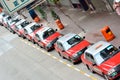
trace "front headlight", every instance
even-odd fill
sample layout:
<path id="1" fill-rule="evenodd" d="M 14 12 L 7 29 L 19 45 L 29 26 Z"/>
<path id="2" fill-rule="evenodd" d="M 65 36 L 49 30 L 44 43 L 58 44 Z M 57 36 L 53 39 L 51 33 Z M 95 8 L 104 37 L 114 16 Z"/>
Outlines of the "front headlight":
<path id="1" fill-rule="evenodd" d="M 49 45 L 48 43 L 46 47 L 48 48 L 46 49 L 50 49 L 52 46 L 52 45 L 50 42 Z"/>
<path id="2" fill-rule="evenodd" d="M 113 77 L 117 75 L 117 71 L 116 73 L 115 69 L 110 69 L 112 70 L 108 71 L 108 75 L 111 77 Z"/>
<path id="3" fill-rule="evenodd" d="M 110 69 L 112 70 L 108 71 L 108 75 L 109 75 L 115 72 L 115 69 Z"/>
<path id="4" fill-rule="evenodd" d="M 79 56 L 77 53 L 72 55 L 73 60 L 76 60 Z"/>

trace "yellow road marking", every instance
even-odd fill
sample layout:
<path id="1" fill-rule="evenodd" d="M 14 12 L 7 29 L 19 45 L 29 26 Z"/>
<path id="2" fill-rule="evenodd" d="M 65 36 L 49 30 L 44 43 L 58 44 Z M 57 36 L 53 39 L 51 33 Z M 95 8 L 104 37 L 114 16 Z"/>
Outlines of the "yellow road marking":
<path id="1" fill-rule="evenodd" d="M 59 61 L 59 62 L 64 64 L 70 68 L 75 70 L 79 72 L 92 80 L 97 80 L 97 78 L 95 78 L 95 77 L 88 74 L 82 70 L 81 70 L 77 68 L 72 65 L 69 64 L 58 58 L 47 52 L 46 51 L 39 48 L 35 46 L 30 44 L 30 43 L 26 41 L 21 39 L 22 42 L 26 43 L 26 44 L 31 46 L 36 49 L 41 51 L 42 53 L 46 54 L 54 59 Z"/>

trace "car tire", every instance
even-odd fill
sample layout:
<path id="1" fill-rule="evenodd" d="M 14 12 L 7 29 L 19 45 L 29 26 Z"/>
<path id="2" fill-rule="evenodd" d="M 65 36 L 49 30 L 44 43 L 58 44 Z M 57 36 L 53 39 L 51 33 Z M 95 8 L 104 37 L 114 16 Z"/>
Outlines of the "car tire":
<path id="1" fill-rule="evenodd" d="M 106 80 L 110 80 L 107 75 L 103 74 L 103 75 L 105 79 Z"/>
<path id="2" fill-rule="evenodd" d="M 88 66 L 90 71 L 93 73 L 95 73 L 91 67 L 89 66 Z"/>
<path id="3" fill-rule="evenodd" d="M 35 44 L 35 41 L 33 40 L 30 41 L 34 44 Z"/>
<path id="4" fill-rule="evenodd" d="M 49 49 L 45 47 L 44 49 L 48 52 L 51 51 Z"/>
<path id="5" fill-rule="evenodd" d="M 18 34 L 19 37 L 23 37 L 22 36 Z"/>
<path id="6" fill-rule="evenodd" d="M 90 70 L 87 64 L 86 65 L 87 69 Z"/>
<path id="7" fill-rule="evenodd" d="M 73 61 L 69 56 L 69 60 L 73 63 L 73 65 L 77 64 L 74 62 Z"/>
<path id="8" fill-rule="evenodd" d="M 61 56 L 60 52 L 58 52 L 59 56 Z"/>

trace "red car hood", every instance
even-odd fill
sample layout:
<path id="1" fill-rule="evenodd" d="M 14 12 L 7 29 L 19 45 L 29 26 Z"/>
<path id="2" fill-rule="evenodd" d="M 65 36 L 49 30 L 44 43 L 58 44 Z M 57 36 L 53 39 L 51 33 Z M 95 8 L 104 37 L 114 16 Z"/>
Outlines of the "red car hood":
<path id="1" fill-rule="evenodd" d="M 118 53 L 106 61 L 101 64 L 100 67 L 102 71 L 103 69 L 106 74 L 110 69 L 111 69 L 120 64 L 120 52 Z"/>
<path id="2" fill-rule="evenodd" d="M 58 32 L 56 32 L 50 36 L 43 41 L 46 45 L 47 44 L 51 42 L 60 36 L 62 35 Z"/>
<path id="3" fill-rule="evenodd" d="M 84 40 L 82 41 L 71 48 L 66 52 L 69 53 L 71 55 L 75 54 L 86 47 L 90 45 L 90 43 L 88 41 Z"/>

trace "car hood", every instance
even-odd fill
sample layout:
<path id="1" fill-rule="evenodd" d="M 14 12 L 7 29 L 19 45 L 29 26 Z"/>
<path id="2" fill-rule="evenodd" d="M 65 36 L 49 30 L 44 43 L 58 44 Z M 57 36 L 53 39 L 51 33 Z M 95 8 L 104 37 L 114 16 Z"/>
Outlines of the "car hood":
<path id="1" fill-rule="evenodd" d="M 62 35 L 58 32 L 56 32 L 50 36 L 43 41 L 46 45 L 47 44 L 51 42 L 60 36 Z"/>
<path id="2" fill-rule="evenodd" d="M 75 54 L 86 47 L 90 45 L 90 43 L 88 41 L 84 40 L 74 46 L 68 50 L 67 49 L 67 53 L 69 53 L 71 55 Z"/>
<path id="3" fill-rule="evenodd" d="M 101 70 L 105 70 L 103 71 L 107 73 L 110 69 L 111 69 L 115 67 L 120 64 L 120 52 L 119 52 L 111 58 L 104 62 L 100 65 Z"/>

